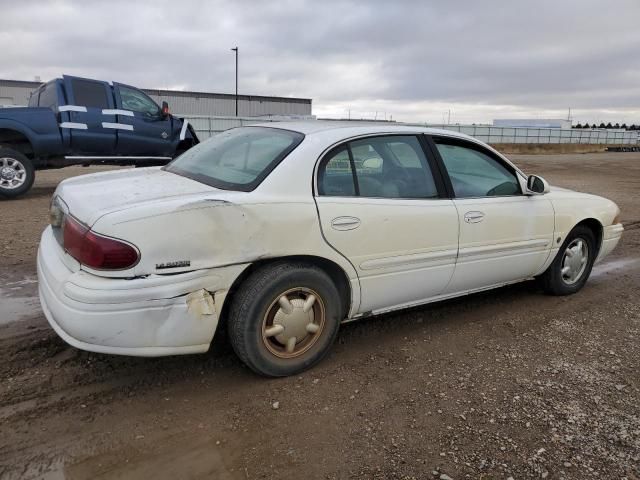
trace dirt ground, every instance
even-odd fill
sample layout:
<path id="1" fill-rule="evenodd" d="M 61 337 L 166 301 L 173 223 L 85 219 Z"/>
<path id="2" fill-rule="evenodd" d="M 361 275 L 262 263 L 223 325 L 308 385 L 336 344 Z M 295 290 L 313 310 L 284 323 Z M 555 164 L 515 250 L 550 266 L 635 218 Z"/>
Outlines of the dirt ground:
<path id="1" fill-rule="evenodd" d="M 331 354 L 317 367 L 299 376 L 274 380 L 259 378 L 244 368 L 223 340 L 216 338 L 209 354 L 155 359 L 131 358 L 94 354 L 71 349 L 51 331 L 40 311 L 35 295 L 35 257 L 39 234 L 47 223 L 48 202 L 57 182 L 67 176 L 98 170 L 78 168 L 40 173 L 35 188 L 23 199 L 0 202 L 0 477 L 62 479 L 168 478 L 257 479 L 436 479 L 459 478 L 640 479 L 640 465 L 640 153 L 605 153 L 577 155 L 511 156 L 525 171 L 542 175 L 553 184 L 607 196 L 621 205 L 626 231 L 617 250 L 596 268 L 584 290 L 570 297 L 552 297 L 541 294 L 532 282 L 345 325 Z"/>

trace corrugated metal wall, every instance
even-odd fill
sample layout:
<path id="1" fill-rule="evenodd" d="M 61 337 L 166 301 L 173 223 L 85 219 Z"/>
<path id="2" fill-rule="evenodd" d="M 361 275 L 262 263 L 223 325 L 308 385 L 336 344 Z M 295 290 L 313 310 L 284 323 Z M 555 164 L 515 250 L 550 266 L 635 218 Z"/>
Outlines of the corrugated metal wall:
<path id="1" fill-rule="evenodd" d="M 235 116 L 235 97 L 223 95 L 191 96 L 181 94 L 172 94 L 168 92 L 146 91 L 159 105 L 163 101 L 167 101 L 171 112 L 180 115 L 210 115 Z M 311 115 L 311 100 L 303 101 L 296 99 L 282 99 L 267 97 L 254 97 L 239 96 L 238 107 L 238 116 L 292 115 Z"/>
<path id="2" fill-rule="evenodd" d="M 163 101 L 167 101 L 170 107 L 170 111 L 178 115 L 203 115 L 214 116 L 235 115 L 235 95 L 200 92 L 186 92 L 178 91 L 142 89 L 148 94 L 159 104 Z M 239 95 L 238 108 L 238 116 L 293 115 L 311 115 L 312 101 L 307 99 L 280 97 Z M 28 104 L 30 94 L 41 84 L 37 82 L 8 81 L 0 80 L 0 105 L 17 105 L 24 106 Z"/>
<path id="3" fill-rule="evenodd" d="M 35 82 L 6 82 L 0 81 L 0 105 L 6 105 L 27 106 L 31 92 L 39 86 L 39 83 Z"/>

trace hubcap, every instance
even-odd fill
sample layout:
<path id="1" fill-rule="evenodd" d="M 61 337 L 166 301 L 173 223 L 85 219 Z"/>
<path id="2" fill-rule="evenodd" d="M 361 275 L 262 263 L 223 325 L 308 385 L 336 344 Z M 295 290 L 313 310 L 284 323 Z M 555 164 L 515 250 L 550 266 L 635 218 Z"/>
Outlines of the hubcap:
<path id="1" fill-rule="evenodd" d="M 23 185 L 26 180 L 26 170 L 23 164 L 19 161 L 12 158 L 4 157 L 0 159 L 0 188 L 9 189 L 14 189 Z"/>
<path id="2" fill-rule="evenodd" d="M 566 284 L 571 285 L 580 280 L 587 267 L 589 255 L 588 245 L 584 239 L 580 238 L 576 238 L 568 245 L 564 253 L 562 264 L 561 273 L 562 279 Z"/>
<path id="3" fill-rule="evenodd" d="M 325 324 L 325 308 L 321 297 L 311 289 L 298 287 L 286 291 L 274 299 L 267 311 L 262 323 L 262 337 L 264 345 L 274 355 L 281 358 L 293 358 L 301 355 L 312 347 L 320 336 Z"/>

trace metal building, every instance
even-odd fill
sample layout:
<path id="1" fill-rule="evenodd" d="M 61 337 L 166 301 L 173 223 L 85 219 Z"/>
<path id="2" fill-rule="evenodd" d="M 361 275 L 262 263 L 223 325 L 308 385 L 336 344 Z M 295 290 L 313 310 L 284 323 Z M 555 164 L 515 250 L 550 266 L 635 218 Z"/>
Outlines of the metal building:
<path id="1" fill-rule="evenodd" d="M 163 101 L 167 101 L 172 113 L 180 115 L 231 116 L 235 115 L 235 95 L 231 94 L 153 89 L 142 89 L 159 104 Z M 238 95 L 238 116 L 298 115 L 310 116 L 312 108 L 312 99 L 250 95 Z M 27 106 L 30 94 L 41 85 L 41 82 L 29 81 L 0 80 L 0 106 Z"/>

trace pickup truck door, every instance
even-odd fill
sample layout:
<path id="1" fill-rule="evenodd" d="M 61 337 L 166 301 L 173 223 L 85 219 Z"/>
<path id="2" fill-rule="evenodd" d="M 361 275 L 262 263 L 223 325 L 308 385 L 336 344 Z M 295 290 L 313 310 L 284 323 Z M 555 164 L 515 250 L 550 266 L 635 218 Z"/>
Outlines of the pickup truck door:
<path id="1" fill-rule="evenodd" d="M 69 131 L 71 136 L 71 152 L 75 155 L 91 155 L 110 156 L 114 155 L 117 137 L 116 130 L 113 126 L 116 122 L 116 116 L 104 113 L 115 108 L 115 104 L 110 85 L 106 82 L 64 75 L 63 80 L 65 88 L 66 103 L 62 103 L 57 107 L 63 119 L 64 114 L 68 115 L 68 121 L 62 121 L 60 125 L 61 129 Z"/>
<path id="2" fill-rule="evenodd" d="M 170 115 L 163 115 L 159 106 L 147 95 L 137 88 L 113 82 L 119 123 L 124 127 L 118 130 L 118 138 L 117 153 L 120 155 L 135 156 L 172 157 L 179 140 L 180 126 Z"/>

